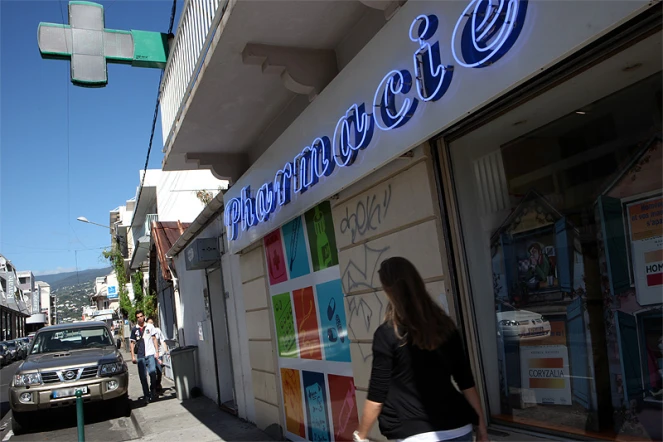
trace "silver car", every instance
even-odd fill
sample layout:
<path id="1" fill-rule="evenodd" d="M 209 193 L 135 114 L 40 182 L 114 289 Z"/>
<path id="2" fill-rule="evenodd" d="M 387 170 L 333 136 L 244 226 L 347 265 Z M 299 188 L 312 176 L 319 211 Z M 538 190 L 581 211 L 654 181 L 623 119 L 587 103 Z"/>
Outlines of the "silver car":
<path id="1" fill-rule="evenodd" d="M 18 368 L 9 386 L 9 400 L 13 415 L 12 424 L 14 433 L 19 434 L 31 425 L 32 415 L 36 411 L 75 405 L 77 391 L 81 391 L 84 402 L 107 401 L 114 403 L 115 410 L 130 415 L 130 406 L 128 398 L 128 386 L 129 378 L 127 366 L 112 339 L 111 331 L 104 322 L 79 322 L 77 323 L 51 326 L 40 329 L 36 335 L 28 355 Z"/>

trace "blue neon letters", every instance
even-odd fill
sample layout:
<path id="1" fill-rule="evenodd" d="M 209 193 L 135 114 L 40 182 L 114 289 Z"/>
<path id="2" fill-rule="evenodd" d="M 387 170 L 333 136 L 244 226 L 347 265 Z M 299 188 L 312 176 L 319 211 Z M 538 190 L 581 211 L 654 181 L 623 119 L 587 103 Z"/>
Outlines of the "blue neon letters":
<path id="1" fill-rule="evenodd" d="M 406 69 L 392 70 L 385 75 L 376 88 L 373 100 L 372 114 L 367 112 L 365 103 L 353 104 L 338 121 L 331 137 L 321 136 L 316 138 L 296 155 L 292 162 L 288 162 L 276 173 L 272 182 L 264 183 L 253 198 L 249 185 L 243 188 L 239 197 L 228 200 L 223 219 L 228 229 L 229 240 L 236 240 L 240 233 L 261 222 L 267 221 L 278 208 L 289 203 L 294 195 L 305 192 L 316 185 L 321 180 L 332 175 L 336 167 L 347 167 L 354 163 L 360 150 L 367 149 L 373 138 L 375 126 L 384 131 L 394 130 L 403 126 L 413 117 L 420 102 L 435 102 L 442 98 L 450 86 L 454 71 L 454 66 L 443 64 L 443 59 L 448 58 L 441 52 L 440 41 L 432 41 L 439 27 L 439 20 L 435 14 L 417 16 L 410 26 L 409 37 L 418 46 L 413 53 L 412 73 Z M 499 60 L 513 45 L 520 34 L 527 10 L 527 0 L 471 0 L 456 23 L 451 37 L 451 55 L 458 65 L 468 68 L 483 68 Z"/>

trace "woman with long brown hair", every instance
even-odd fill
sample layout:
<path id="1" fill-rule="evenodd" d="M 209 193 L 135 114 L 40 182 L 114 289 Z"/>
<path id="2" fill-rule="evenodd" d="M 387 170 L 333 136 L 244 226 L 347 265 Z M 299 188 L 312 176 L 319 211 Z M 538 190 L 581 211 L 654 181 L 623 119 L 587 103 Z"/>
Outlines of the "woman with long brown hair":
<path id="1" fill-rule="evenodd" d="M 384 322 L 375 332 L 373 343 L 373 361 L 369 389 L 360 426 L 354 434 L 355 441 L 364 441 L 378 417 L 381 433 L 390 440 L 400 440 L 405 442 L 472 441 L 473 424 L 478 425 L 477 441 L 488 441 L 485 422 L 467 354 L 464 349 L 459 331 L 452 320 L 432 298 L 425 288 L 425 283 L 411 262 L 401 257 L 394 257 L 383 261 L 379 270 L 380 281 L 389 301 Z"/>

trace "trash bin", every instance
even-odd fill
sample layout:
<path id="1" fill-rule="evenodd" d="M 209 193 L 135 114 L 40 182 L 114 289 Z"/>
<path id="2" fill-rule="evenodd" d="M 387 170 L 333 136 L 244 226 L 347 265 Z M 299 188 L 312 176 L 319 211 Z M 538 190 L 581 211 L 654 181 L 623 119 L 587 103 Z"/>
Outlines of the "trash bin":
<path id="1" fill-rule="evenodd" d="M 178 399 L 182 401 L 192 398 L 192 390 L 198 386 L 197 371 L 197 346 L 188 346 L 175 348 L 170 351 L 171 366 Z"/>

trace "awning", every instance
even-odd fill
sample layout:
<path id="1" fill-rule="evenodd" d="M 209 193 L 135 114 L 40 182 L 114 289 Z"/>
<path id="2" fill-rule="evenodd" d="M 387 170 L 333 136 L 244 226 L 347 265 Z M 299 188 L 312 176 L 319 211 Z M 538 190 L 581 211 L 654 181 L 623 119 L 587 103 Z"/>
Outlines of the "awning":
<path id="1" fill-rule="evenodd" d="M 156 254 L 161 266 L 162 275 L 165 280 L 171 280 L 172 278 L 168 265 L 166 254 L 191 224 L 178 222 L 154 222 L 152 228 L 152 235 L 156 248 Z"/>

